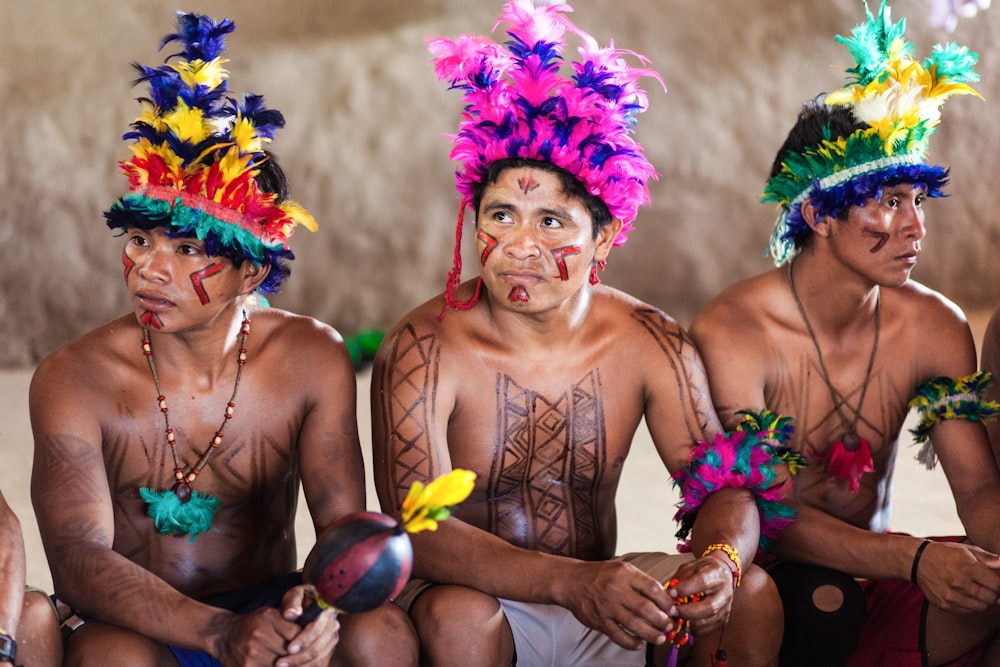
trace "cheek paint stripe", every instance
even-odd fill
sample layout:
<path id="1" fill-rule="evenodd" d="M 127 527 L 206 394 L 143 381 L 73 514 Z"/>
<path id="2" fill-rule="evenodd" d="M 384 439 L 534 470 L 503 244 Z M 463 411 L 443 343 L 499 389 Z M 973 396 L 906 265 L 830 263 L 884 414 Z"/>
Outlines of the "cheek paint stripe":
<path id="1" fill-rule="evenodd" d="M 876 238 L 877 240 L 876 244 L 870 249 L 870 253 L 874 254 L 883 248 L 888 241 L 890 236 L 888 233 L 867 231 L 865 233 Z"/>
<path id="2" fill-rule="evenodd" d="M 487 259 L 498 244 L 498 240 L 491 236 L 480 230 L 477 230 L 476 234 L 476 238 L 484 243 L 485 245 L 480 255 L 480 264 L 485 265 Z"/>
<path id="3" fill-rule="evenodd" d="M 202 284 L 203 280 L 217 273 L 222 270 L 222 265 L 220 261 L 191 274 L 190 278 L 196 292 L 203 306 L 211 300 Z"/>
<path id="4" fill-rule="evenodd" d="M 135 262 L 123 251 L 122 256 L 122 261 L 124 268 L 124 278 L 127 280 L 131 272 L 135 266 Z"/>
<path id="5" fill-rule="evenodd" d="M 559 278 L 566 282 L 569 278 L 568 269 L 565 262 L 565 257 L 571 255 L 579 254 L 583 249 L 579 246 L 567 246 L 551 250 L 551 254 L 556 262 L 559 269 Z"/>

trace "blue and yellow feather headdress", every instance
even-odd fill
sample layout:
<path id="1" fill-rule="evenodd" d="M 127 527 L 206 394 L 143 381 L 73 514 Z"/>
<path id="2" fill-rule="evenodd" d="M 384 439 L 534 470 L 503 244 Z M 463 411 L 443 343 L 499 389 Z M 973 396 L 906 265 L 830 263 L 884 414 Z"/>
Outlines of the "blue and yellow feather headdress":
<path id="1" fill-rule="evenodd" d="M 848 69 L 851 84 L 825 97 L 826 105 L 850 107 L 856 121 L 865 125 L 847 136 L 833 136 L 830 130 L 819 145 L 785 155 L 779 173 L 768 180 L 761 201 L 778 203 L 779 211 L 769 248 L 775 263 L 781 265 L 795 255 L 795 238 L 808 227 L 799 212 L 805 200 L 812 200 L 824 215 L 832 215 L 875 194 L 882 185 L 893 182 L 918 182 L 926 184 L 929 196 L 941 196 L 949 174 L 946 168 L 924 164 L 930 138 L 940 121 L 940 107 L 952 94 L 979 94 L 967 84 L 980 79 L 973 69 L 979 56 L 954 43 L 934 46 L 929 56 L 921 63 L 912 58 L 912 45 L 904 39 L 905 19 L 892 23 L 890 7 L 883 1 L 877 15 L 873 15 L 865 1 L 866 22 L 854 27 L 851 37 L 836 36 L 837 41 L 846 45 L 857 65 Z"/>
<path id="2" fill-rule="evenodd" d="M 132 157 L 118 163 L 129 180 L 129 191 L 104 213 L 111 229 L 168 225 L 176 235 L 194 235 L 205 241 L 210 254 L 234 253 L 260 265 L 269 264 L 273 267 L 260 290 L 275 292 L 287 272 L 280 263 L 293 258 L 287 242 L 298 223 L 315 232 L 316 220 L 301 205 L 261 189 L 256 179 L 268 157 L 264 147 L 285 123 L 280 111 L 265 108 L 262 96 L 247 93 L 240 102 L 228 94 L 228 73 L 224 68 L 225 37 L 236 28 L 228 18 L 217 23 L 208 17 L 191 13 L 177 13 L 177 32 L 164 37 L 160 49 L 175 40 L 183 45 L 182 52 L 167 57 L 164 65 L 155 68 L 134 64 L 140 75 L 136 83 L 146 82 L 149 87 L 148 97 L 141 99 L 143 112 L 123 138 L 131 143 Z"/>

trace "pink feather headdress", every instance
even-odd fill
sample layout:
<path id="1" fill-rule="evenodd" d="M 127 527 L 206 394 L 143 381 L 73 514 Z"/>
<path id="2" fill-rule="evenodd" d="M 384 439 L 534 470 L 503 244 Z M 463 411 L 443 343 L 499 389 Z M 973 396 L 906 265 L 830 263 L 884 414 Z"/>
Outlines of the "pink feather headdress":
<path id="1" fill-rule="evenodd" d="M 492 162 L 505 158 L 524 158 L 553 163 L 571 173 L 624 224 L 615 244 L 624 244 L 639 206 L 649 202 L 648 180 L 658 178 L 641 145 L 632 137 L 636 114 L 647 109 L 647 95 L 637 82 L 641 77 L 651 77 L 664 86 L 658 72 L 644 67 L 630 67 L 625 57 L 632 56 L 645 66 L 649 61 L 643 56 L 609 46 L 602 49 L 591 35 L 577 28 L 565 14 L 573 9 L 565 4 L 535 8 L 530 0 L 507 2 L 493 30 L 506 23 L 508 40 L 501 45 L 486 37 L 465 34 L 456 39 L 428 38 L 437 78 L 464 92 L 464 110 L 450 158 L 462 164 L 456 173 L 456 187 L 466 202 Z M 560 73 L 566 31 L 574 33 L 582 40 L 579 60 L 571 63 L 573 72 L 567 77 Z"/>

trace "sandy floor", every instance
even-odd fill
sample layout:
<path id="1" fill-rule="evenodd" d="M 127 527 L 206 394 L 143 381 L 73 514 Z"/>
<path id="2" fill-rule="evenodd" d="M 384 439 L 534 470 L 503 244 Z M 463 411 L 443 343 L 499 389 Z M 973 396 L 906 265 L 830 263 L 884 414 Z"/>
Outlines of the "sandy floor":
<path id="1" fill-rule="evenodd" d="M 0 467 L 0 488 L 20 519 L 25 534 L 29 584 L 51 590 L 51 580 L 31 507 L 29 493 L 32 445 L 27 406 L 27 392 L 32 370 L 0 370 L 0 449 L 3 453 L 4 466 Z M 675 529 L 672 519 L 676 498 L 667 475 L 655 452 L 644 426 L 636 436 L 631 454 L 625 466 L 619 492 L 619 552 L 656 549 L 673 551 Z M 893 522 L 894 530 L 922 534 L 954 534 L 963 532 L 945 479 L 940 470 L 928 471 L 913 460 L 914 449 L 904 448 L 898 457 Z M 358 416 L 363 442 L 370 431 L 370 419 L 367 400 L 370 377 L 363 373 L 358 376 L 360 398 Z M 304 559 L 315 537 L 302 501 L 297 524 L 300 560 Z M 970 318 L 978 342 L 981 338 L 986 319 L 986 313 L 973 313 Z M 370 459 L 366 450 L 366 468 L 369 480 L 368 495 L 370 509 L 377 509 L 377 501 L 371 481 Z"/>

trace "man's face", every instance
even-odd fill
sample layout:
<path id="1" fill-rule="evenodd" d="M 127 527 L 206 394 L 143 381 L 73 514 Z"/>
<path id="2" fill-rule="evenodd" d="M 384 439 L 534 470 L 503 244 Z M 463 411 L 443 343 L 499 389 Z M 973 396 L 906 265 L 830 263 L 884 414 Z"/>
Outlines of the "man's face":
<path id="1" fill-rule="evenodd" d="M 883 187 L 880 197 L 871 197 L 861 206 L 851 206 L 846 221 L 835 219 L 831 226 L 831 243 L 841 260 L 867 275 L 877 284 L 888 286 L 899 286 L 906 282 L 921 251 L 920 242 L 925 235 L 923 203 L 925 196 L 925 187 L 918 184 L 902 183 Z"/>
<path id="2" fill-rule="evenodd" d="M 230 304 L 242 287 L 242 274 L 228 258 L 206 255 L 204 242 L 196 238 L 170 237 L 162 227 L 147 231 L 128 227 L 122 257 L 124 276 L 138 320 L 145 326 L 155 330 L 184 328 L 196 323 L 225 305 Z"/>
<path id="3" fill-rule="evenodd" d="M 585 285 L 596 253 L 605 258 L 609 245 L 601 234 L 596 242 L 593 238 L 592 218 L 586 207 L 578 200 L 564 195 L 559 177 L 547 171 L 531 167 L 517 167 L 504 170 L 495 183 L 485 188 L 478 213 L 476 238 L 482 279 L 492 299 L 521 312 L 538 312 L 561 304 Z"/>

